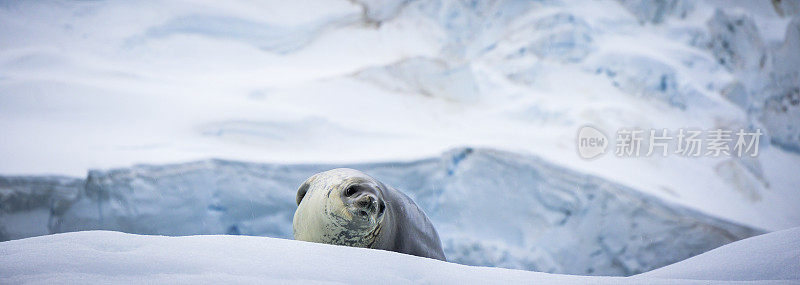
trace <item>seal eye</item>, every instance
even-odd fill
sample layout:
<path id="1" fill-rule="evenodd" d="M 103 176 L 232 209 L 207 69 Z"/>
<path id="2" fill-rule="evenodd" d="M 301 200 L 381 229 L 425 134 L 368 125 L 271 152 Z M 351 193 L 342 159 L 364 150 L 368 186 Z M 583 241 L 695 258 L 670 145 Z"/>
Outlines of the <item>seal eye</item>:
<path id="1" fill-rule="evenodd" d="M 379 205 L 379 214 L 382 214 L 384 212 L 385 208 L 385 203 L 381 201 Z"/>
<path id="2" fill-rule="evenodd" d="M 351 186 L 346 189 L 344 194 L 346 195 L 344 196 L 350 197 L 356 194 L 357 190 L 355 186 Z"/>

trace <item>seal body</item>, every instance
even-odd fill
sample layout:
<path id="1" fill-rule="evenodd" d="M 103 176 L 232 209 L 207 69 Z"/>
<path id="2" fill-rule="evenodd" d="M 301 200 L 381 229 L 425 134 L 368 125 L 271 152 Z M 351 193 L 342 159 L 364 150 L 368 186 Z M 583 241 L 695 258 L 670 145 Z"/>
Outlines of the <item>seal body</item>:
<path id="1" fill-rule="evenodd" d="M 294 238 L 298 240 L 339 245 L 387 250 L 424 257 L 445 260 L 440 239 L 434 227 L 423 211 L 406 195 L 357 170 L 342 168 L 316 174 L 309 178 L 299 187 L 296 198 L 298 206 L 293 219 L 293 228 Z"/>

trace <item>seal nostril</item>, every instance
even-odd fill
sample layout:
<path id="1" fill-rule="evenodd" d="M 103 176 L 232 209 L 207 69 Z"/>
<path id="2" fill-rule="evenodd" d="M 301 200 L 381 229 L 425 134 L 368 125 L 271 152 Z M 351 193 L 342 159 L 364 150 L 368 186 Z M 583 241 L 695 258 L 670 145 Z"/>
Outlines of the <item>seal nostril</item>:
<path id="1" fill-rule="evenodd" d="M 368 214 L 366 211 L 362 210 L 358 212 L 360 213 L 359 214 L 362 216 L 367 216 Z"/>

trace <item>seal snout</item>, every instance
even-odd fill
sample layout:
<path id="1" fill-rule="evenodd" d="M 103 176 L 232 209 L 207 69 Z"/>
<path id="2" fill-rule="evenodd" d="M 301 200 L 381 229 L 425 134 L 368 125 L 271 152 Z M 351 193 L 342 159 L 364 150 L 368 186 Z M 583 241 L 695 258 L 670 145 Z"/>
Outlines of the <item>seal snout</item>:
<path id="1" fill-rule="evenodd" d="M 371 194 L 364 194 L 359 197 L 355 202 L 356 207 L 359 209 L 359 214 L 365 217 L 368 213 L 370 214 L 375 213 L 379 209 L 378 203 L 378 199 Z"/>
<path id="2" fill-rule="evenodd" d="M 372 216 L 380 217 L 383 213 L 385 209 L 385 203 L 377 195 L 376 191 L 370 187 L 361 185 L 354 185 L 347 188 L 343 193 L 344 199 L 351 205 L 351 210 L 354 214 L 364 218 L 368 218 Z"/>

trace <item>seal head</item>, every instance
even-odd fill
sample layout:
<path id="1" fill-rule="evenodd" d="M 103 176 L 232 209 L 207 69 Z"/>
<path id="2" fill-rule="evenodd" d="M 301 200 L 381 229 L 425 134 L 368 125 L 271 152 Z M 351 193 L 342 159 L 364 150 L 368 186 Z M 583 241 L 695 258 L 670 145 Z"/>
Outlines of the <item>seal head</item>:
<path id="1" fill-rule="evenodd" d="M 298 240 L 358 247 L 370 247 L 374 245 L 381 230 L 381 224 L 385 218 L 386 204 L 379 183 L 370 177 L 360 172 L 350 169 L 334 169 L 311 177 L 302 184 L 297 194 L 298 209 L 296 211 L 293 222 L 294 237 Z"/>

